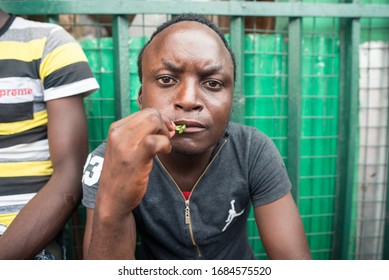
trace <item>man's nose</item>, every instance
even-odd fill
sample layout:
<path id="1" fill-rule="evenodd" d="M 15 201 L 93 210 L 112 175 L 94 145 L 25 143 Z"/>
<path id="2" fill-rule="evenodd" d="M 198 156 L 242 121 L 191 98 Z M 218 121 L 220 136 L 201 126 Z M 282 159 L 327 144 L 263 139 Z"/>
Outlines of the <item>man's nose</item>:
<path id="1" fill-rule="evenodd" d="M 182 110 L 187 111 L 196 110 L 200 111 L 203 109 L 203 105 L 201 99 L 201 88 L 199 84 L 195 81 L 186 81 L 181 83 L 181 84 L 177 90 L 177 92 L 174 105 L 177 110 Z"/>

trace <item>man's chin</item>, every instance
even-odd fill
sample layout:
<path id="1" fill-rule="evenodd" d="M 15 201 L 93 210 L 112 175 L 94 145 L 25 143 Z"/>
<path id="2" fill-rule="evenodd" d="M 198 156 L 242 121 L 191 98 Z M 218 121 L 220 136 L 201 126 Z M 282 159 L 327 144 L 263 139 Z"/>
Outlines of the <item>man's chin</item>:
<path id="1" fill-rule="evenodd" d="M 193 156 L 198 155 L 209 152 L 209 150 L 213 148 L 214 146 L 215 145 L 203 146 L 202 146 L 197 143 L 180 143 L 178 142 L 174 143 L 173 141 L 172 146 L 172 153 L 178 154 L 181 155 Z"/>
<path id="2" fill-rule="evenodd" d="M 172 151 L 171 152 L 176 154 L 192 156 L 200 154 L 204 152 L 206 152 L 196 149 L 187 148 L 179 147 L 172 147 Z"/>

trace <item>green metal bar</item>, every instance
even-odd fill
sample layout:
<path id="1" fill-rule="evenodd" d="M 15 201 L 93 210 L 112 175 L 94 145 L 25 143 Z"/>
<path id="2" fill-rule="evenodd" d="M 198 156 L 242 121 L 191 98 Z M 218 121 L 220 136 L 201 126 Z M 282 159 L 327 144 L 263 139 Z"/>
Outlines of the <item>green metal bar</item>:
<path id="1" fill-rule="evenodd" d="M 386 175 L 387 173 L 386 180 L 386 199 L 385 216 L 384 223 L 385 223 L 384 227 L 384 231 L 383 252 L 383 259 L 385 260 L 389 260 L 389 145 L 387 148 L 387 160 L 386 162 L 387 166 Z M 388 112 L 387 123 L 387 127 L 388 125 L 387 132 L 387 138 L 385 139 L 389 139 L 389 114 Z M 388 104 L 388 109 L 389 107 L 389 102 Z"/>
<path id="2" fill-rule="evenodd" d="M 245 100 L 244 95 L 245 91 L 244 78 L 244 34 L 244 17 L 232 17 L 230 25 L 231 44 L 231 48 L 234 53 L 236 62 L 236 80 L 233 99 L 233 107 L 231 116 L 231 120 L 240 123 L 244 123 L 244 110 Z"/>
<path id="3" fill-rule="evenodd" d="M 0 2 L 0 6 L 7 12 L 18 14 L 109 14 L 117 15 L 124 14 L 173 14 L 184 13 L 190 11 L 194 13 L 207 14 L 219 15 L 236 16 L 257 16 L 316 17 L 329 17 L 352 18 L 367 17 L 372 18 L 389 17 L 389 12 L 388 5 L 382 4 L 369 4 L 349 3 L 345 4 L 323 3 L 312 3 L 290 2 L 285 3 L 265 2 L 227 1 L 210 1 L 204 2 L 188 1 L 183 4 L 176 1 L 127 1 L 121 0 L 99 1 L 79 1 L 75 0 L 71 1 L 20 1 L 4 1 Z"/>
<path id="4" fill-rule="evenodd" d="M 118 15 L 113 17 L 112 27 L 113 31 L 113 41 L 114 53 L 115 73 L 114 78 L 115 84 L 115 113 L 116 119 L 122 118 L 130 114 L 130 86 L 129 82 L 130 78 L 129 65 L 129 45 L 128 24 L 129 24 L 127 16 Z"/>
<path id="5" fill-rule="evenodd" d="M 50 23 L 57 24 L 59 24 L 59 15 L 47 15 L 46 17 L 46 21 Z"/>
<path id="6" fill-rule="evenodd" d="M 302 61 L 302 53 L 301 49 L 302 37 L 302 18 L 292 18 L 289 20 L 288 31 L 288 41 L 289 45 L 288 54 L 288 131 L 288 174 L 292 184 L 292 194 L 297 204 L 299 201 L 300 173 L 300 163 L 301 113 L 301 89 Z"/>
<path id="7" fill-rule="evenodd" d="M 335 218 L 333 248 L 333 259 L 348 259 L 351 236 L 354 178 L 356 170 L 355 165 L 356 161 L 355 156 L 357 132 L 355 123 L 358 118 L 359 74 L 359 54 L 360 32 L 360 19 L 342 19 L 341 33 L 340 35 L 342 44 L 340 51 L 341 64 L 340 69 L 339 113 L 338 114 L 338 137 L 337 186 L 337 199 L 335 213 Z"/>

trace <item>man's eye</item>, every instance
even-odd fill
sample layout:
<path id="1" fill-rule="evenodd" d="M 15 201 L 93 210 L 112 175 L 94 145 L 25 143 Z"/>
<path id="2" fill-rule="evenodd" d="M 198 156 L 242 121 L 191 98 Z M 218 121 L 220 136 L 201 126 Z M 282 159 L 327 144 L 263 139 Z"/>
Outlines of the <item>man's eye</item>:
<path id="1" fill-rule="evenodd" d="M 207 87 L 214 90 L 219 89 L 221 89 L 223 85 L 222 84 L 221 82 L 214 80 L 209 80 L 211 81 L 207 81 L 203 84 Z"/>
<path id="2" fill-rule="evenodd" d="M 158 81 L 159 81 L 163 84 L 172 84 L 174 81 L 171 77 L 167 76 L 163 76 L 159 78 L 158 77 Z"/>

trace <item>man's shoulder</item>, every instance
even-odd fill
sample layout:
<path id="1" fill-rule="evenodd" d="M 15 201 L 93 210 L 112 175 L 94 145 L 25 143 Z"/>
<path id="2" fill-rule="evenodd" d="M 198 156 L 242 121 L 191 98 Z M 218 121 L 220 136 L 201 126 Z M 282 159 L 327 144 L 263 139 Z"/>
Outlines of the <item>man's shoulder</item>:
<path id="1" fill-rule="evenodd" d="M 16 17 L 8 30 L 9 31 L 8 35 L 9 39 L 15 41 L 26 42 L 40 42 L 33 45 L 31 45 L 35 48 L 46 48 L 46 54 L 55 48 L 59 46 L 64 45 L 71 42 L 75 42 L 75 39 L 61 26 L 57 24 L 44 22 L 34 21 L 30 20 L 20 17 Z"/>
<path id="2" fill-rule="evenodd" d="M 63 29 L 60 25 L 52 23 L 36 21 L 31 20 L 27 19 L 17 16 L 14 21 L 12 27 L 12 28 L 23 29 L 27 29 L 27 28 L 36 30 L 37 31 L 40 29 L 38 28 L 44 29 L 48 29 L 46 30 L 50 31 L 54 29 L 59 29 L 57 30 Z"/>
<path id="3" fill-rule="evenodd" d="M 255 127 L 233 122 L 229 122 L 227 129 L 228 136 L 231 138 L 245 138 L 248 140 L 254 138 L 264 139 L 265 140 L 269 138 L 268 136 L 257 128 Z"/>
<path id="4" fill-rule="evenodd" d="M 106 148 L 106 141 L 104 141 L 90 153 L 92 157 L 93 156 L 97 156 L 104 157 L 105 152 Z"/>

